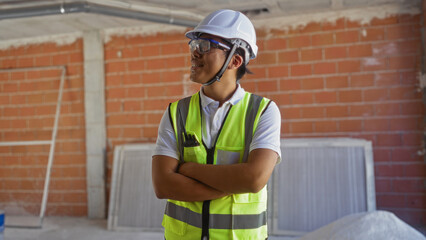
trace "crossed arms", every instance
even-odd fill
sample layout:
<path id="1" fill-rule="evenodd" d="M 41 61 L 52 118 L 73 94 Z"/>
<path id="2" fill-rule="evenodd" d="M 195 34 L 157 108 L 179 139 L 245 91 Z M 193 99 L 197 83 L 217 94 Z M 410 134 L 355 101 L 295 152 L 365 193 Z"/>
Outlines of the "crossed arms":
<path id="1" fill-rule="evenodd" d="M 190 162 L 182 164 L 178 170 L 178 160 L 174 158 L 162 155 L 154 155 L 152 161 L 152 175 L 154 190 L 158 198 L 163 199 L 170 199 L 184 201 L 201 201 L 215 199 L 237 193 L 254 193 L 260 191 L 266 184 L 273 170 L 279 155 L 274 151 L 269 149 L 259 148 L 251 151 L 249 155 L 247 163 L 234 164 L 230 165 L 207 165 Z"/>

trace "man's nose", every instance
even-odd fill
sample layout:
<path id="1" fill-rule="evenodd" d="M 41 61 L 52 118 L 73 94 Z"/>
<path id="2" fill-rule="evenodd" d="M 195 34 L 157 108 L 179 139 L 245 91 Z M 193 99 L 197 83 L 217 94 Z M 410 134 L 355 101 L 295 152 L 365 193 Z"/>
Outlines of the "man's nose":
<path id="1" fill-rule="evenodd" d="M 199 53 L 198 47 L 193 50 L 195 51 L 191 51 L 191 53 L 192 57 L 197 58 L 199 58 L 203 55 Z"/>

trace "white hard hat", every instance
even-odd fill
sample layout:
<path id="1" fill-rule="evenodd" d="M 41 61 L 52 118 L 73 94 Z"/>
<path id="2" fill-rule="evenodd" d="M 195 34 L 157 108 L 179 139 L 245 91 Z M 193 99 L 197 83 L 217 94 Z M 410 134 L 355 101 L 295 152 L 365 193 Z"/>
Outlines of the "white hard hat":
<path id="1" fill-rule="evenodd" d="M 198 37 L 200 34 L 205 33 L 217 36 L 229 40 L 233 44 L 239 44 L 241 48 L 245 49 L 245 60 L 247 64 L 250 59 L 254 59 L 257 54 L 258 48 L 256 44 L 256 33 L 253 25 L 249 19 L 245 15 L 240 12 L 231 10 L 218 10 L 208 15 L 204 20 L 200 22 L 198 26 L 193 29 L 185 34 L 188 38 L 192 39 Z M 236 41 L 239 39 L 244 41 Z"/>

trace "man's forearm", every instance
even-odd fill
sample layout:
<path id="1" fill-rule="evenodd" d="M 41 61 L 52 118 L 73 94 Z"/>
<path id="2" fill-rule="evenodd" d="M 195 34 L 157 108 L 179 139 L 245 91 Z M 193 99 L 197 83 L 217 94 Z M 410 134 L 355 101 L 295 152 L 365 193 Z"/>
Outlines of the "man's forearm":
<path id="1" fill-rule="evenodd" d="M 265 149 L 256 149 L 251 152 L 247 163 L 234 164 L 230 165 L 208 165 L 189 162 L 182 165 L 179 170 L 179 173 L 203 183 L 217 190 L 231 194 L 239 193 L 256 192 L 260 191 L 266 184 L 272 172 L 277 160 L 277 154 L 273 151 Z"/>
<path id="2" fill-rule="evenodd" d="M 220 191 L 195 180 L 181 174 L 175 172 L 177 165 L 177 161 L 174 159 L 168 158 L 164 156 L 153 156 L 153 165 L 152 172 L 154 189 L 158 198 L 165 199 L 170 199 L 184 201 L 201 201 L 215 199 L 228 195 Z"/>

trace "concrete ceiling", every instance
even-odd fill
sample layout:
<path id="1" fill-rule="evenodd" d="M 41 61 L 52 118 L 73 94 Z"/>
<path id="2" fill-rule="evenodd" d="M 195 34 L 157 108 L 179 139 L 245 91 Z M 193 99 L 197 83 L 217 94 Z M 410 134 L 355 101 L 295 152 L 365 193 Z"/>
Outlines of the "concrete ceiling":
<path id="1" fill-rule="evenodd" d="M 157 19 L 157 15 L 162 22 L 173 21 L 176 25 L 178 21 L 185 22 L 177 25 L 190 25 L 198 22 L 211 11 L 219 9 L 226 8 L 242 11 L 252 19 L 262 19 L 324 11 L 356 8 L 386 4 L 417 5 L 420 9 L 422 0 L 177 0 L 89 0 L 85 1 L 71 0 L 42 0 L 38 1 L 26 0 L 0 0 L 0 42 L 18 39 L 79 32 L 95 29 L 107 29 L 123 27 L 143 26 L 152 24 L 152 18 Z M 90 11 L 72 12 L 72 3 L 83 5 Z M 108 7 L 100 13 L 89 9 L 87 5 L 93 6 Z M 120 11 L 120 14 L 104 14 L 112 9 Z M 57 13 L 47 13 L 47 9 L 56 9 Z M 148 14 L 151 20 L 142 20 Z M 69 4 L 71 7 L 66 8 Z"/>

